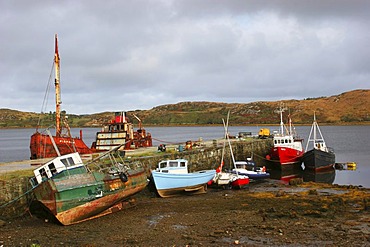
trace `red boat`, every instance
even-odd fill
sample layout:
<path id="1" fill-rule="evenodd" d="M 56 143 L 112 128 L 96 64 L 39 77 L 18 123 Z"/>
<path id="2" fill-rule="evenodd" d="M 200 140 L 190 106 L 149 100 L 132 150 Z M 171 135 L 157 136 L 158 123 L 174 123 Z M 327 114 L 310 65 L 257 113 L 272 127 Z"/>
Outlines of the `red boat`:
<path id="1" fill-rule="evenodd" d="M 285 165 L 301 165 L 302 159 L 304 152 L 302 145 L 303 139 L 298 137 L 294 130 L 290 116 L 289 117 L 289 129 L 284 125 L 282 116 L 283 110 L 281 107 L 279 111 L 280 113 L 280 131 L 278 134 L 274 134 L 273 141 L 273 147 L 270 152 L 266 157 L 270 162 L 274 168 L 280 168 Z"/>
<path id="2" fill-rule="evenodd" d="M 58 50 L 58 42 L 57 35 L 55 35 L 55 53 L 54 58 L 55 80 L 56 109 L 56 133 L 53 137 L 49 130 L 42 133 L 39 132 L 37 128 L 35 133 L 31 136 L 30 145 L 31 159 L 35 159 L 44 158 L 54 157 L 74 152 L 78 152 L 81 154 L 87 154 L 91 153 L 90 148 L 83 142 L 82 137 L 82 131 L 80 131 L 80 137 L 72 137 L 70 131 L 70 130 L 65 117 L 64 122 L 65 127 L 66 128 L 62 129 L 61 124 L 61 111 L 60 82 L 60 60 Z"/>
<path id="3" fill-rule="evenodd" d="M 250 183 L 249 177 L 245 175 L 236 174 L 235 180 L 231 182 L 232 189 L 233 188 L 237 189 L 241 189 L 243 188 Z"/>

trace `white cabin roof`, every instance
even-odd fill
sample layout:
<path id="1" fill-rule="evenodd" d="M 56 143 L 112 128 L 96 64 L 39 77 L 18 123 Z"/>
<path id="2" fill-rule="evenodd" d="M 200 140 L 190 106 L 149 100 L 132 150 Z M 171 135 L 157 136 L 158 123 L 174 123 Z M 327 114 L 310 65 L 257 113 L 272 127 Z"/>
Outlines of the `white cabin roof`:
<path id="1" fill-rule="evenodd" d="M 39 184 L 45 179 L 51 178 L 54 175 L 61 172 L 62 171 L 78 167 L 83 166 L 83 163 L 79 153 L 75 152 L 77 153 L 72 153 L 60 156 L 55 158 L 34 170 L 34 174 L 36 179 Z"/>
<path id="2" fill-rule="evenodd" d="M 184 159 L 177 159 L 173 160 L 164 160 L 158 163 L 158 166 L 156 170 L 157 171 L 165 173 L 188 173 L 188 161 Z"/>

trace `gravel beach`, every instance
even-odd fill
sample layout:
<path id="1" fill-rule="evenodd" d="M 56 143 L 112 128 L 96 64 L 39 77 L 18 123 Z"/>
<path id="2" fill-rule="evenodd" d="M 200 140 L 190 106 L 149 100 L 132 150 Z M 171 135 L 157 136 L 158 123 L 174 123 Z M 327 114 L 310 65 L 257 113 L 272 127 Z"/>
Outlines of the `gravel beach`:
<path id="1" fill-rule="evenodd" d="M 131 199 L 126 209 L 115 213 L 78 224 L 69 226 L 62 226 L 54 222 L 32 216 L 28 216 L 4 222 L 0 228 L 0 246 L 160 246 L 321 246 L 369 246 L 370 240 L 370 216 L 369 212 L 370 190 L 363 188 L 312 183 L 305 183 L 297 185 L 289 185 L 276 180 L 268 180 L 264 182 L 252 182 L 248 188 L 239 190 L 224 190 L 217 188 L 209 188 L 205 194 L 167 198 L 158 198 L 151 186 Z"/>

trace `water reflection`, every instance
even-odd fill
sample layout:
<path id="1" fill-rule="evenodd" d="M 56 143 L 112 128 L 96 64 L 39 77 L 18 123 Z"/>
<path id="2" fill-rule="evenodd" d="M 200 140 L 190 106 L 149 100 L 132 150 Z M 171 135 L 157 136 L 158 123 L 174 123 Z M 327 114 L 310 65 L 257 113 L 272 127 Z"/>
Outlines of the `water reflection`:
<path id="1" fill-rule="evenodd" d="M 295 165 L 285 165 L 280 167 L 282 168 L 280 169 L 269 169 L 268 171 L 270 174 L 270 178 L 278 180 L 281 180 L 288 183 L 291 179 L 296 178 L 301 178 L 302 176 L 303 171 L 302 167 Z"/>
<path id="2" fill-rule="evenodd" d="M 280 180 L 288 184 L 290 180 L 296 178 L 302 178 L 304 182 L 313 182 L 322 183 L 333 184 L 335 179 L 336 171 L 334 167 L 322 171 L 304 170 L 300 167 L 294 166 L 285 165 L 281 170 L 269 170 L 270 176 L 273 179 Z"/>
<path id="3" fill-rule="evenodd" d="M 306 170 L 303 173 L 303 178 L 304 182 L 308 182 L 310 181 L 314 182 L 331 184 L 334 182 L 336 173 L 336 172 L 333 166 L 332 168 L 323 171 L 317 172 Z"/>

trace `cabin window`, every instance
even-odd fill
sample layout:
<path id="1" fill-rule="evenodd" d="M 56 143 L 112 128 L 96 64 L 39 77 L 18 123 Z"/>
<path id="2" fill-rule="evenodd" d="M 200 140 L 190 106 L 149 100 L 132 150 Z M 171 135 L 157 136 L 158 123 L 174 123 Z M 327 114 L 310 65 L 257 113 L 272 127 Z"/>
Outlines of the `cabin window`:
<path id="1" fill-rule="evenodd" d="M 163 168 L 166 167 L 166 163 L 164 162 L 163 162 L 159 164 L 159 168 Z"/>
<path id="2" fill-rule="evenodd" d="M 169 162 L 169 167 L 178 167 L 178 162 L 177 161 L 175 162 Z"/>
<path id="3" fill-rule="evenodd" d="M 277 144 L 277 140 L 274 140 L 274 143 Z"/>
<path id="4" fill-rule="evenodd" d="M 186 166 L 186 162 L 182 161 L 184 162 L 180 162 L 180 167 L 185 167 Z"/>
<path id="5" fill-rule="evenodd" d="M 66 167 L 70 166 L 75 165 L 74 161 L 72 157 L 67 157 L 69 158 L 61 159 L 61 161 Z"/>
<path id="6" fill-rule="evenodd" d="M 49 169 L 52 174 L 53 175 L 57 173 L 57 171 L 55 167 L 54 163 L 52 163 L 48 165 Z"/>
<path id="7" fill-rule="evenodd" d="M 288 143 L 288 141 L 289 140 L 285 139 L 285 143 Z"/>
<path id="8" fill-rule="evenodd" d="M 67 158 L 69 164 L 71 165 L 75 165 L 75 163 L 72 157 L 68 157 L 70 158 Z"/>
<path id="9" fill-rule="evenodd" d="M 39 171 L 42 178 L 42 180 L 46 180 L 48 178 L 46 172 L 45 168 L 41 168 Z"/>

